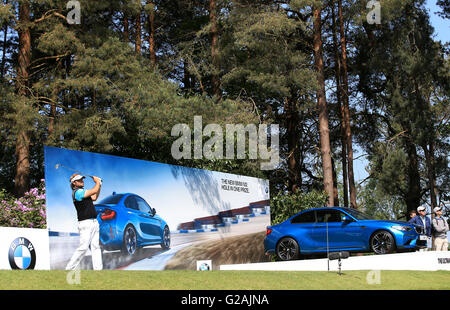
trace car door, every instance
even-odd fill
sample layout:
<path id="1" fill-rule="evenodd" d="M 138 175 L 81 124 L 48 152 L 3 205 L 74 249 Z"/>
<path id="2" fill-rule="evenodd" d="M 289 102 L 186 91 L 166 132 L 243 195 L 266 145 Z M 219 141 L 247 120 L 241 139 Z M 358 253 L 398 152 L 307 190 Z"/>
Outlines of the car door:
<path id="1" fill-rule="evenodd" d="M 289 228 L 289 234 L 295 238 L 299 244 L 300 248 L 302 252 L 308 252 L 315 251 L 317 246 L 312 234 L 315 223 L 315 210 L 307 211 L 301 213 L 293 218 L 290 223 Z"/>
<path id="2" fill-rule="evenodd" d="M 362 234 L 363 232 L 359 224 L 341 211 L 336 209 L 322 209 L 316 211 L 316 215 L 317 221 L 315 225 L 313 234 L 317 244 L 317 248 L 319 251 L 334 250 L 340 250 L 361 248 L 365 247 L 362 241 Z M 343 220 L 345 216 L 350 220 L 347 221 Z"/>
<path id="3" fill-rule="evenodd" d="M 159 241 L 161 238 L 160 220 L 153 217 L 151 208 L 144 199 L 136 195 L 135 197 L 140 214 L 139 215 L 141 219 L 140 223 L 140 227 L 141 231 L 145 234 L 147 241 L 151 242 L 154 241 Z"/>
<path id="4" fill-rule="evenodd" d="M 341 215 L 341 218 L 346 218 L 346 221 L 342 221 L 341 225 L 342 228 L 337 236 L 342 244 L 342 248 L 353 249 L 366 249 L 367 245 L 366 238 L 366 226 L 343 212 L 339 211 Z"/>
<path id="5" fill-rule="evenodd" d="M 337 249 L 341 247 L 339 235 L 339 231 L 341 228 L 341 219 L 339 215 L 337 210 L 329 209 L 320 209 L 316 211 L 316 222 L 313 228 L 313 237 L 315 241 L 317 246 L 316 251 L 326 251 L 328 247 L 328 249 Z"/>
<path id="6" fill-rule="evenodd" d="M 134 195 L 128 195 L 124 202 L 126 209 L 127 216 L 128 222 L 131 222 L 135 227 L 140 220 L 140 212 Z"/>
<path id="7" fill-rule="evenodd" d="M 136 230 L 138 242 L 142 242 L 143 237 L 145 240 L 146 236 L 143 235 L 143 234 L 140 227 L 140 224 L 142 220 L 141 213 L 138 207 L 138 206 L 135 195 L 128 195 L 125 200 L 124 204 L 126 208 L 126 219 L 127 219 L 122 228 L 123 230 L 129 224 L 127 223 L 131 223 Z"/>

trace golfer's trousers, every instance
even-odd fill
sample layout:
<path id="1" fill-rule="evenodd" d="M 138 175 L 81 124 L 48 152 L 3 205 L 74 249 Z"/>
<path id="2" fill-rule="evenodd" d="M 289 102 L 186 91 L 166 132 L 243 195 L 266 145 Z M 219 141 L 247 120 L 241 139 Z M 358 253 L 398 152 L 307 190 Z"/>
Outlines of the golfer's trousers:
<path id="1" fill-rule="evenodd" d="M 93 270 L 102 270 L 103 266 L 101 249 L 99 245 L 99 224 L 97 219 L 86 219 L 88 220 L 78 221 L 78 227 L 80 235 L 80 242 L 79 246 L 73 255 L 71 259 L 66 267 L 66 270 L 72 270 L 79 269 L 79 265 L 86 253 L 90 246 L 92 257 Z"/>

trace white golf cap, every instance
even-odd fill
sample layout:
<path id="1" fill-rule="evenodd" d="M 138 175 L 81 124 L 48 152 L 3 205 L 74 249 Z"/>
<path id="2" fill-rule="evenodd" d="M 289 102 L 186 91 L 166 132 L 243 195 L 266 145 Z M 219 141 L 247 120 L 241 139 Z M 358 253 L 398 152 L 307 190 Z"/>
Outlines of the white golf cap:
<path id="1" fill-rule="evenodd" d="M 79 174 L 75 174 L 77 175 L 73 175 L 70 180 L 70 183 L 73 183 L 75 181 L 80 180 L 85 178 L 86 177 Z"/>
<path id="2" fill-rule="evenodd" d="M 436 207 L 433 209 L 434 213 L 435 213 L 442 210 L 442 208 L 438 206 L 439 207 Z"/>
<path id="3" fill-rule="evenodd" d="M 427 209 L 423 206 L 421 206 L 417 208 L 417 211 L 424 211 Z"/>

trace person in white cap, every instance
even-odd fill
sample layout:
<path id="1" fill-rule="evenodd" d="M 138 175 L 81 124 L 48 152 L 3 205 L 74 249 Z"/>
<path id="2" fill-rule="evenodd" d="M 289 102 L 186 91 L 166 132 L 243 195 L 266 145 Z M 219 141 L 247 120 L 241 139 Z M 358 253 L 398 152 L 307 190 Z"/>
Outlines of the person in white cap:
<path id="1" fill-rule="evenodd" d="M 434 209 L 435 217 L 432 222 L 433 230 L 433 234 L 434 240 L 433 249 L 436 251 L 448 251 L 448 244 L 447 233 L 449 230 L 449 226 L 447 222 L 442 216 L 442 208 L 440 207 L 435 207 Z"/>
<path id="2" fill-rule="evenodd" d="M 431 220 L 426 215 L 426 208 L 423 206 L 418 206 L 417 211 L 418 215 L 413 218 L 410 222 L 418 226 L 422 227 L 423 231 L 423 235 L 424 234 L 428 237 L 427 244 L 427 248 L 431 248 L 430 242 L 431 240 Z"/>
<path id="3" fill-rule="evenodd" d="M 101 189 L 101 179 L 92 175 L 95 185 L 92 189 L 84 189 L 84 179 L 85 177 L 79 174 L 73 174 L 70 178 L 70 183 L 72 190 L 72 199 L 77 212 L 78 223 L 78 227 L 80 235 L 80 244 L 67 265 L 65 270 L 73 270 L 77 269 L 81 261 L 89 248 L 90 247 L 92 255 L 93 270 L 102 270 L 103 268 L 101 248 L 99 244 L 99 224 L 97 220 L 97 213 L 94 206 L 93 201 L 97 200 Z"/>

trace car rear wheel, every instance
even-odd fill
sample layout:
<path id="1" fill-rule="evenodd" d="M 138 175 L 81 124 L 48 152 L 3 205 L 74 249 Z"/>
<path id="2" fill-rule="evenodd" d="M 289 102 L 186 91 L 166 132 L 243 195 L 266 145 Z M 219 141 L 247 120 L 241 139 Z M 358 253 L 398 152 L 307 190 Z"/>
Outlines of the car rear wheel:
<path id="1" fill-rule="evenodd" d="M 161 241 L 161 246 L 163 249 L 167 249 L 170 248 L 171 239 L 170 238 L 170 231 L 168 227 L 169 226 L 165 226 L 163 233 L 162 242 Z"/>
<path id="2" fill-rule="evenodd" d="M 279 241 L 276 247 L 276 254 L 279 259 L 283 261 L 285 261 L 294 260 L 299 258 L 299 248 L 298 244 L 293 238 L 289 237 L 285 237 Z"/>
<path id="3" fill-rule="evenodd" d="M 125 254 L 131 256 L 135 254 L 136 253 L 137 245 L 137 236 L 135 228 L 133 226 L 129 225 L 130 226 L 127 226 L 124 232 L 123 242 L 122 251 Z"/>
<path id="4" fill-rule="evenodd" d="M 376 254 L 387 254 L 392 253 L 395 249 L 395 242 L 393 237 L 392 234 L 386 231 L 378 231 L 371 237 L 370 244 L 372 251 Z"/>

